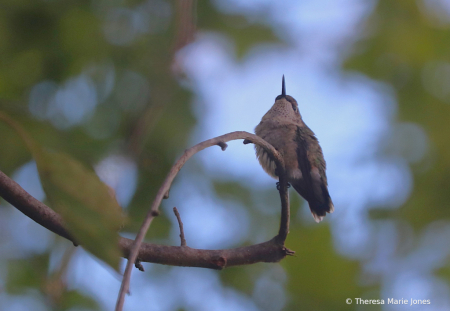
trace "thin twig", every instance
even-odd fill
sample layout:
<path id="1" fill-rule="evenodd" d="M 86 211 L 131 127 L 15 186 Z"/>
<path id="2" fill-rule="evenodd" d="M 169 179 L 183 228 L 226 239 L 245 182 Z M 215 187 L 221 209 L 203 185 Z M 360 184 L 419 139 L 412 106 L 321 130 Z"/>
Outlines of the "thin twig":
<path id="1" fill-rule="evenodd" d="M 182 223 L 180 215 L 176 207 L 174 207 L 173 210 L 178 222 L 179 226 L 180 234 L 181 246 L 186 246 L 186 242 L 184 232 L 183 223 Z"/>
<path id="2" fill-rule="evenodd" d="M 163 198 L 168 192 L 175 177 L 187 160 L 196 153 L 206 148 L 213 146 L 222 144 L 228 141 L 242 139 L 261 146 L 275 161 L 280 177 L 280 193 L 283 193 L 282 200 L 282 217 L 283 221 L 280 226 L 280 237 L 279 242 L 283 242 L 288 231 L 289 221 L 285 219 L 289 214 L 288 200 L 283 203 L 283 197 L 287 196 L 287 183 L 285 179 L 285 172 L 283 159 L 274 147 L 261 138 L 253 134 L 242 131 L 237 131 L 204 141 L 186 150 L 183 154 L 171 169 L 165 180 L 160 188 L 142 225 L 138 233 L 133 246 L 127 263 L 122 282 L 121 287 L 116 305 L 116 311 L 122 311 L 124 302 L 125 294 L 129 289 L 130 280 L 133 264 L 137 258 L 138 253 L 143 240 L 154 217 L 155 212 L 157 212 Z"/>

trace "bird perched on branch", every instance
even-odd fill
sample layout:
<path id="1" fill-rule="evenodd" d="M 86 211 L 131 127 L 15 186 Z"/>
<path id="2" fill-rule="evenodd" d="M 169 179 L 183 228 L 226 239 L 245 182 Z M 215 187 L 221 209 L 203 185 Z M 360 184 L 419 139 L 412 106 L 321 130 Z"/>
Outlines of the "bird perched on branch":
<path id="1" fill-rule="evenodd" d="M 314 133 L 303 121 L 296 100 L 292 97 L 286 94 L 284 75 L 282 81 L 282 94 L 276 97 L 275 102 L 271 109 L 263 116 L 261 122 L 255 127 L 255 134 L 270 143 L 280 154 L 283 157 L 288 181 L 299 194 L 308 202 L 312 214 L 316 222 L 320 222 L 326 214 L 334 212 L 334 207 L 327 188 L 326 165 L 320 145 Z M 274 178 L 278 178 L 275 163 L 264 149 L 255 144 L 256 154 L 259 162 L 265 171 Z"/>

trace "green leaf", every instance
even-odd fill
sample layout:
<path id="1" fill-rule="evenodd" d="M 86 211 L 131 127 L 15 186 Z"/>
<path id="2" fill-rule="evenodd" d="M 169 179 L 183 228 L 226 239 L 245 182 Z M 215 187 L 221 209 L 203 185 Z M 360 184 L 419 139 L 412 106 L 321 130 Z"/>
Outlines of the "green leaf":
<path id="1" fill-rule="evenodd" d="M 113 267 L 117 271 L 121 254 L 118 245 L 119 237 L 117 233 L 123 221 L 120 207 L 108 187 L 102 182 L 94 172 L 85 168 L 82 164 L 63 153 L 49 152 L 42 149 L 34 153 L 42 185 L 47 197 L 55 211 L 62 215 L 68 229 L 79 243 L 87 250 Z"/>
<path id="2" fill-rule="evenodd" d="M 0 113 L 0 120 L 4 120 L 10 126 L 16 130 L 25 143 L 35 159 L 43 188 L 52 208 L 61 215 L 67 228 L 77 242 L 94 255 L 118 271 L 121 252 L 118 245 L 119 238 L 118 231 L 125 220 L 122 214 L 121 209 L 112 192 L 99 178 L 93 170 L 89 170 L 76 160 L 63 153 L 46 151 L 32 139 L 20 125 L 7 115 Z"/>

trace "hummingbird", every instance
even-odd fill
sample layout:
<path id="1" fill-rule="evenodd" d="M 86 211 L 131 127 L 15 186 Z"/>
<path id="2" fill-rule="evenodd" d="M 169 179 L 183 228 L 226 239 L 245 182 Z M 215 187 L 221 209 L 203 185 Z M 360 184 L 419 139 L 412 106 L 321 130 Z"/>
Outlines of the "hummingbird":
<path id="1" fill-rule="evenodd" d="M 284 160 L 288 183 L 308 202 L 313 218 L 317 223 L 321 221 L 326 214 L 334 212 L 334 206 L 330 197 L 328 190 L 326 171 L 326 164 L 321 147 L 313 131 L 305 124 L 299 111 L 297 102 L 293 97 L 286 95 L 285 80 L 283 74 L 282 83 L 282 93 L 276 97 L 275 102 L 269 111 L 262 117 L 261 122 L 255 127 L 255 134 L 271 144 L 280 154 Z M 278 179 L 275 162 L 264 149 L 255 144 L 256 155 L 260 164 L 267 173 L 274 178 Z"/>

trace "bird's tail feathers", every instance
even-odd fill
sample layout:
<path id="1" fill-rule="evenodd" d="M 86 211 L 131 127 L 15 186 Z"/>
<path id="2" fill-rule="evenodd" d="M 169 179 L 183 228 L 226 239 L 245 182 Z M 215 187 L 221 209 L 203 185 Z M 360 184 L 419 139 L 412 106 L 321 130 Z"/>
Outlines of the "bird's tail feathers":
<path id="1" fill-rule="evenodd" d="M 318 223 L 323 220 L 324 216 L 328 213 L 333 213 L 334 211 L 334 207 L 333 203 L 329 197 L 328 198 L 325 203 L 320 204 L 320 203 L 313 202 L 309 202 L 309 206 L 313 217 L 316 222 Z"/>
<path id="2" fill-rule="evenodd" d="M 314 219 L 317 223 L 323 220 L 324 216 L 326 216 L 326 213 L 334 213 L 334 206 L 330 196 L 326 185 L 322 184 L 320 188 L 320 194 L 318 195 L 314 194 L 313 191 L 309 192 L 304 191 L 305 188 L 301 186 L 300 182 L 294 182 L 290 181 L 295 190 L 304 198 L 308 201 L 311 212 Z"/>

